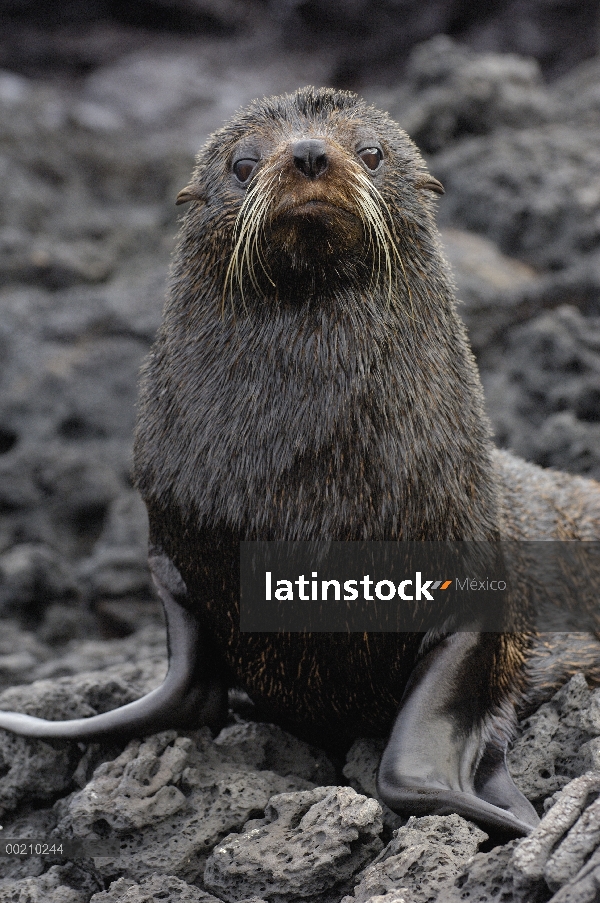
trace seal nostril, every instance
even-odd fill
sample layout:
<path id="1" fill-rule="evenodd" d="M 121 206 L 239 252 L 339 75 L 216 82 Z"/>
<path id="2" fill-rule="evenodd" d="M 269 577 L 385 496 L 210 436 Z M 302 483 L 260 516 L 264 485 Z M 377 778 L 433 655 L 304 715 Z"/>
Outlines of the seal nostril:
<path id="1" fill-rule="evenodd" d="M 319 175 L 327 169 L 328 163 L 327 157 L 324 153 L 316 158 L 314 166 L 316 175 Z"/>
<path id="2" fill-rule="evenodd" d="M 295 143 L 292 149 L 295 166 L 306 176 L 310 178 L 315 178 L 327 170 L 328 166 L 327 146 L 323 140 L 317 139 L 305 139 Z"/>

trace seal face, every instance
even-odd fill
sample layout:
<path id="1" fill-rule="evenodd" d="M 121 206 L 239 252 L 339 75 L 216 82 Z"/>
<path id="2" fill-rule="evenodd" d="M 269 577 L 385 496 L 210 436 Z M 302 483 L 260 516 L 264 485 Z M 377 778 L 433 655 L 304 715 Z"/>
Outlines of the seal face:
<path id="1" fill-rule="evenodd" d="M 226 213 L 238 204 L 232 254 L 226 274 L 225 289 L 233 297 L 237 288 L 242 296 L 251 288 L 261 297 L 274 296 L 280 303 L 305 298 L 310 291 L 328 294 L 352 280 L 356 286 L 364 283 L 366 274 L 376 281 L 383 271 L 390 290 L 393 270 L 400 259 L 392 215 L 380 191 L 391 191 L 395 175 L 389 164 L 398 157 L 388 121 L 350 94 L 306 91 L 296 94 L 296 104 L 279 98 L 253 105 L 240 121 L 242 129 L 231 127 L 218 132 L 220 173 L 211 172 L 216 146 L 203 155 L 194 180 L 179 196 L 178 202 L 198 199 Z M 416 157 L 406 169 L 405 177 L 422 189 L 443 190 L 438 182 L 427 175 L 423 165 L 415 167 Z M 208 173 L 220 188 L 220 197 L 215 197 L 214 183 L 205 181 Z M 388 133 L 387 144 L 377 136 L 384 131 Z M 400 144 L 409 140 L 397 130 Z M 224 224 L 218 224 L 219 233 L 224 232 Z M 369 116 L 373 124 L 363 121 Z"/>

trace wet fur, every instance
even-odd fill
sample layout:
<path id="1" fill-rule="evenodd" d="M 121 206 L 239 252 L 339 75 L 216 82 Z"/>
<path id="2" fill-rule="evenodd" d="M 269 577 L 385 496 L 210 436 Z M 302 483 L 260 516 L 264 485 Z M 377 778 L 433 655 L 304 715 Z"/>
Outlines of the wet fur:
<path id="1" fill-rule="evenodd" d="M 347 93 L 310 91 L 259 103 L 215 136 L 201 155 L 186 195 L 195 197 L 184 220 L 173 266 L 163 324 L 143 374 L 135 454 L 136 481 L 149 509 L 152 539 L 179 567 L 192 599 L 202 600 L 202 616 L 222 655 L 228 678 L 248 689 L 263 713 L 306 735 L 341 737 L 387 732 L 420 647 L 420 635 L 355 637 L 337 636 L 291 637 L 241 636 L 237 628 L 237 554 L 239 539 L 396 539 L 400 540 L 497 539 L 500 535 L 498 480 L 491 460 L 492 446 L 477 369 L 455 306 L 454 289 L 439 246 L 429 175 L 412 141 L 388 118 Z M 377 253 L 366 229 L 345 248 L 341 268 L 337 245 L 317 252 L 312 268 L 297 263 L 266 213 L 261 250 L 232 266 L 240 233 L 240 198 L 232 190 L 229 172 L 232 149 L 252 131 L 269 136 L 265 168 L 280 166 L 284 188 L 292 179 L 282 146 L 293 134 L 332 134 L 345 151 L 368 128 L 380 137 L 389 164 L 378 186 L 396 242 L 394 273 L 375 265 Z M 507 698 L 518 692 L 527 637 L 489 637 L 477 654 L 494 663 L 489 682 L 462 688 L 480 712 L 505 711 Z M 327 191 L 348 197 L 347 168 L 339 186 L 334 169 Z"/>

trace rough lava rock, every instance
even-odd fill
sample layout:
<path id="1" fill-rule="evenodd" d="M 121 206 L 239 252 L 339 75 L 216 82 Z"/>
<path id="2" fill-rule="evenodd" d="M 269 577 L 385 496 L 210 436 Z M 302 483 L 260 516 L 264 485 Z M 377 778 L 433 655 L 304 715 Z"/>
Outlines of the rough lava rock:
<path id="1" fill-rule="evenodd" d="M 438 899 L 447 903 L 492 903 L 499 900 L 512 903 L 595 903 L 600 887 L 599 855 L 600 831 L 599 810 L 600 772 L 594 770 L 575 779 L 556 795 L 551 807 L 536 829 L 525 839 L 515 840 L 486 852 L 476 852 L 458 871 L 455 877 L 437 889 L 439 896 L 430 896 L 422 899 Z"/>
<path id="2" fill-rule="evenodd" d="M 544 88 L 539 67 L 534 59 L 509 54 L 479 53 L 445 35 L 439 35 L 424 43 L 417 45 L 409 56 L 403 79 L 399 87 L 382 94 L 380 102 L 388 101 L 389 113 L 399 121 L 424 153 L 434 154 L 464 137 L 488 134 L 503 126 L 528 128 L 555 119 L 560 101 Z"/>
<path id="3" fill-rule="evenodd" d="M 323 752 L 294 737 L 275 725 L 266 723 L 246 722 L 238 722 L 223 728 L 215 739 L 214 744 L 236 762 L 257 771 L 272 771 L 284 777 L 292 775 L 302 778 L 319 786 L 336 783 L 336 774 L 334 766 Z"/>
<path id="4" fill-rule="evenodd" d="M 600 690 L 590 690 L 583 675 L 577 674 L 553 696 L 552 700 L 544 704 L 520 726 L 518 735 L 508 755 L 509 768 L 517 786 L 533 804 L 538 806 L 571 781 L 593 767 L 600 767 L 599 751 L 600 725 Z"/>
<path id="5" fill-rule="evenodd" d="M 562 307 L 540 315 L 521 325 L 515 326 L 495 348 L 488 351 L 483 356 L 482 377 L 488 405 L 492 412 L 492 420 L 498 442 L 538 464 L 581 473 L 598 479 L 600 475 L 600 316 L 584 317 L 575 307 Z"/>
<path id="6" fill-rule="evenodd" d="M 103 673 L 81 673 L 74 677 L 67 677 L 39 682 L 30 687 L 16 687 L 0 693 L 0 708 L 19 711 L 56 720 L 90 716 L 130 702 L 154 688 L 163 675 L 164 666 L 150 661 L 143 663 L 106 669 Z M 20 737 L 5 731 L 0 731 L 0 811 L 3 816 L 12 812 L 26 800 L 44 801 L 53 800 L 72 787 L 75 772 L 82 759 L 82 752 L 77 745 L 64 741 L 46 741 Z"/>
<path id="7" fill-rule="evenodd" d="M 426 903 L 436 897 L 454 877 L 462 865 L 476 853 L 479 845 L 489 838 L 487 834 L 454 813 L 448 816 L 411 817 L 405 826 L 394 832 L 394 837 L 386 847 L 362 873 L 352 895 L 344 897 L 341 903 L 369 903 L 382 897 L 389 903 L 387 896 L 391 894 L 403 896 L 412 903 Z"/>
<path id="8" fill-rule="evenodd" d="M 173 876 L 155 875 L 138 883 L 126 878 L 121 878 L 111 884 L 109 890 L 96 894 L 91 898 L 90 903 L 153 903 L 159 899 L 162 903 L 220 903 L 218 898 Z"/>
<path id="9" fill-rule="evenodd" d="M 96 861 L 96 871 L 108 878 L 118 874 L 138 881 L 157 872 L 193 881 L 200 875 L 208 856 L 218 840 L 233 830 L 240 830 L 252 815 L 263 812 L 272 794 L 309 788 L 312 783 L 295 775 L 283 777 L 271 770 L 259 770 L 227 754 L 226 750 L 213 743 L 208 729 L 201 729 L 194 738 L 167 732 L 131 742 L 120 756 L 99 766 L 90 782 L 81 790 L 57 803 L 59 818 L 56 830 L 62 836 L 93 840 L 117 838 L 121 846 L 118 858 L 105 857 Z"/>
<path id="10" fill-rule="evenodd" d="M 266 808 L 264 818 L 248 821 L 240 834 L 230 835 L 217 845 L 209 857 L 204 874 L 204 885 L 228 903 L 238 903 L 251 893 L 264 897 L 273 903 L 293 903 L 308 898 L 336 901 L 355 875 L 382 847 L 380 836 L 382 829 L 381 808 L 376 801 L 358 794 L 349 787 L 332 787 L 297 793 L 284 793 L 273 797 Z"/>
<path id="11" fill-rule="evenodd" d="M 600 172 L 599 126 L 557 123 L 534 129 L 498 129 L 486 136 L 466 139 L 437 155 L 431 162 L 435 172 L 446 188 L 447 195 L 441 208 L 441 220 L 485 235 L 499 245 L 503 253 L 522 258 L 537 267 L 554 270 L 570 267 L 579 256 L 597 250 L 600 235 L 597 217 L 600 204 L 600 194 L 596 189 Z"/>
<path id="12" fill-rule="evenodd" d="M 82 868 L 80 863 L 68 863 L 61 865 L 51 865 L 48 869 L 48 863 L 30 856 L 25 862 L 31 863 L 35 861 L 39 867 L 37 874 L 20 876 L 14 881 L 0 881 L 0 903 L 87 903 L 93 893 L 102 888 L 95 876 Z"/>
<path id="13" fill-rule="evenodd" d="M 564 903 L 568 899 L 582 903 L 592 903 L 596 898 L 599 857 L 598 852 L 600 840 L 600 806 L 598 799 L 600 792 L 600 771 L 591 771 L 573 780 L 558 794 L 538 827 L 515 848 L 510 865 L 514 887 L 528 893 L 539 892 L 542 886 L 557 892 L 552 899 L 555 903 Z"/>
<path id="14" fill-rule="evenodd" d="M 378 800 L 382 809 L 383 824 L 389 833 L 403 824 L 407 819 L 395 813 L 379 798 L 376 783 L 377 772 L 385 744 L 383 739 L 359 738 L 352 745 L 346 755 L 346 763 L 342 770 L 343 775 L 354 789 Z"/>

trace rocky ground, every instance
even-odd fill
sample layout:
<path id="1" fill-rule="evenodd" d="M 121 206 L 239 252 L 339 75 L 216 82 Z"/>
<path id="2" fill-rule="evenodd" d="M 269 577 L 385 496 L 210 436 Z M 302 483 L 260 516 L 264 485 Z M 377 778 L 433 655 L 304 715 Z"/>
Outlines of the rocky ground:
<path id="1" fill-rule="evenodd" d="M 335 55 L 319 49 L 281 52 L 249 33 L 236 38 L 167 36 L 123 53 L 75 79 L 48 81 L 0 71 L 0 549 L 0 706 L 55 718 L 89 715 L 130 701 L 160 682 L 166 667 L 163 626 L 145 566 L 146 519 L 129 477 L 138 367 L 157 329 L 176 222 L 175 194 L 186 184 L 196 150 L 225 117 L 254 96 L 339 80 Z M 58 861 L 0 859 L 0 903 L 136 903 L 158 899 L 166 901 L 404 903 L 423 901 L 594 901 L 600 896 L 600 695 L 579 674 L 523 723 L 509 762 L 516 781 L 545 818 L 528 839 L 504 844 L 456 816 L 399 819 L 377 803 L 374 779 L 380 742 L 357 740 L 343 763 L 271 726 L 254 722 L 248 701 L 233 693 L 230 723 L 220 734 L 167 732 L 122 746 L 46 743 L 0 734 L 0 819 L 5 837 L 119 839 L 121 855 Z M 396 117 L 423 149 L 432 172 L 447 188 L 438 208 L 443 242 L 454 269 L 461 307 L 478 358 L 497 442 L 538 463 L 600 478 L 600 57 L 585 61 L 549 86 L 533 59 L 475 51 L 445 37 L 435 37 L 412 50 L 400 82 L 391 85 L 375 77 L 362 83 L 362 93 Z"/>

